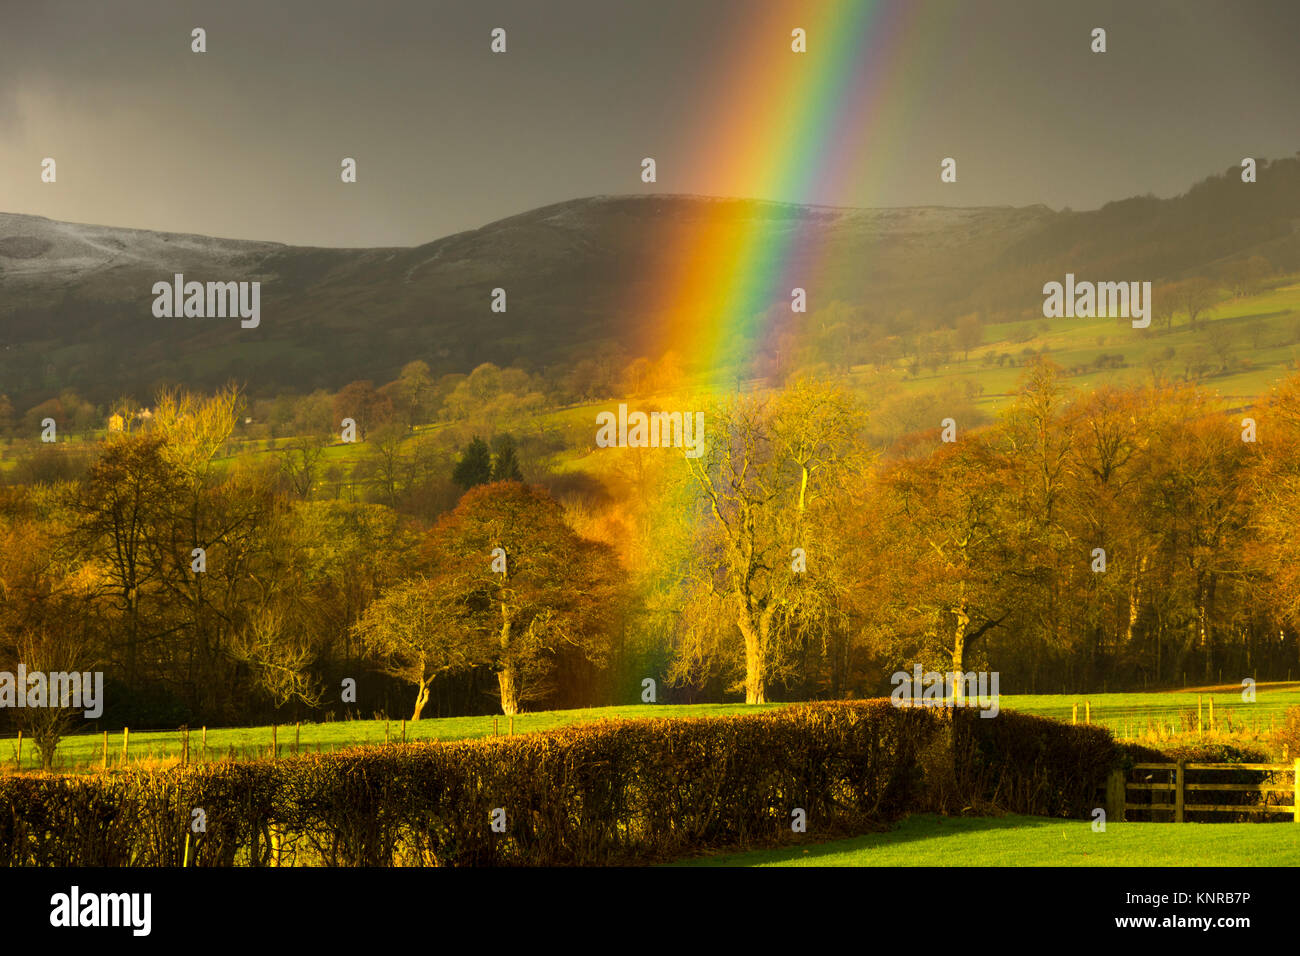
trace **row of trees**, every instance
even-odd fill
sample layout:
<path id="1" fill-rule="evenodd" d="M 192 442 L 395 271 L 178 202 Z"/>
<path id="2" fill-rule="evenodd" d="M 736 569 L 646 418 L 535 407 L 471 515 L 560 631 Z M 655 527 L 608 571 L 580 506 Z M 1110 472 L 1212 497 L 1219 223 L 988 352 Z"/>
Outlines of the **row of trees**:
<path id="1" fill-rule="evenodd" d="M 240 396 L 230 389 L 208 399 L 174 393 L 161 397 L 151 432 L 110 436 L 80 481 L 5 489 L 0 496 L 0 657 L 5 669 L 105 671 L 109 720 L 138 726 L 174 726 L 189 719 L 236 723 L 293 702 L 310 707 L 322 701 L 322 688 L 363 659 L 350 626 L 384 584 L 417 559 L 419 536 L 389 508 L 337 501 L 298 502 L 283 493 L 275 460 L 242 460 L 230 466 L 216 460 L 239 414 Z"/>
<path id="2" fill-rule="evenodd" d="M 334 392 L 322 389 L 303 395 L 286 394 L 250 402 L 234 433 L 238 438 L 272 438 L 338 435 L 342 418 L 352 417 L 362 438 L 387 425 L 410 430 L 429 423 L 468 423 L 469 427 L 491 430 L 498 424 L 547 409 L 623 395 L 640 396 L 678 388 L 683 374 L 677 357 L 670 351 L 657 359 L 631 358 L 620 350 L 608 347 L 595 356 L 581 359 L 566 373 L 539 374 L 515 367 L 502 368 L 486 362 L 467 374 L 434 375 L 425 361 L 409 361 L 394 380 L 380 386 L 369 380 L 352 381 Z M 145 406 L 128 395 L 107 404 L 93 404 L 69 389 L 25 409 L 9 396 L 0 392 L 0 437 L 35 439 L 46 419 L 53 419 L 62 435 L 87 437 L 104 430 L 111 415 L 121 415 L 130 429 L 149 427 L 136 416 Z"/>
<path id="3" fill-rule="evenodd" d="M 1055 365 L 1033 364 L 1015 403 L 991 426 L 967 430 L 955 421 L 947 442 L 935 431 L 918 434 L 870 464 L 860 450 L 858 412 L 848 394 L 829 387 L 797 386 L 773 396 L 736 401 L 717 416 L 709 457 L 693 467 L 705 515 L 690 538 L 697 584 L 687 592 L 676 672 L 695 681 L 720 668 L 742 676 L 748 701 L 764 701 L 774 679 L 798 695 L 839 695 L 850 687 L 878 693 L 882 674 L 914 664 L 966 670 L 973 664 L 1001 671 L 1004 689 L 1051 691 L 1286 675 L 1298 666 L 1296 579 L 1300 539 L 1293 527 L 1300 499 L 1300 379 L 1291 379 L 1250 415 L 1227 415 L 1208 393 L 1189 385 L 1070 393 Z"/>

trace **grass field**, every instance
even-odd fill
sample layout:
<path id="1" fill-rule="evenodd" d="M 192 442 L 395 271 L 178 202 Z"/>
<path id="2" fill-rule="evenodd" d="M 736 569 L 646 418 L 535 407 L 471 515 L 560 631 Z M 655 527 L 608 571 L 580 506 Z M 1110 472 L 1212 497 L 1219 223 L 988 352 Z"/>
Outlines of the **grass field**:
<path id="1" fill-rule="evenodd" d="M 1151 383 L 1153 360 L 1171 380 L 1183 377 L 1188 359 L 1205 347 L 1213 328 L 1230 335 L 1232 370 L 1202 379 L 1205 386 L 1221 395 L 1226 406 L 1245 404 L 1265 393 L 1272 384 L 1289 374 L 1300 358 L 1300 343 L 1296 338 L 1296 322 L 1300 315 L 1300 285 L 1292 281 L 1252 296 L 1221 299 L 1194 332 L 1180 314 L 1171 328 L 1133 329 L 1128 323 L 1109 318 L 1064 318 L 986 325 L 983 343 L 971 352 L 966 361 L 956 361 L 934 371 L 906 378 L 899 369 L 885 374 L 908 391 L 926 391 L 968 378 L 984 389 L 978 404 L 992 414 L 1008 402 L 1024 369 L 983 363 L 984 355 L 1005 353 L 1021 361 L 1025 349 L 1043 352 L 1064 369 L 1092 365 L 1100 355 L 1123 355 L 1123 367 L 1098 370 L 1068 380 L 1070 385 L 1084 391 L 1104 385 L 1127 386 Z M 1169 348 L 1175 352 L 1172 358 L 1163 358 Z"/>
<path id="2" fill-rule="evenodd" d="M 1249 823 L 1194 824 L 1144 823 L 1108 823 L 1105 832 L 1093 832 L 1091 822 L 1010 815 L 997 818 L 966 818 L 916 814 L 887 832 L 824 843 L 683 860 L 673 866 L 827 866 L 831 867 L 986 866 L 1096 866 L 1100 867 L 1293 866 L 1300 865 L 1300 826 L 1287 822 L 1272 826 Z"/>
<path id="3" fill-rule="evenodd" d="M 1214 709 L 1214 729 L 1249 739 L 1257 739 L 1270 733 L 1274 725 L 1281 725 L 1287 707 L 1300 706 L 1300 682 L 1269 682 L 1256 685 L 1256 700 L 1252 703 L 1243 702 L 1240 685 L 1222 685 L 1173 691 L 1130 693 L 1055 695 L 1002 695 L 1001 708 L 1017 710 L 1068 722 L 1072 719 L 1076 702 L 1079 722 L 1083 723 L 1091 706 L 1091 723 L 1108 728 L 1120 738 L 1142 737 L 1150 730 L 1162 738 L 1195 732 L 1198 704 L 1202 711 L 1202 729 L 1209 733 L 1210 704 Z"/>
<path id="4" fill-rule="evenodd" d="M 999 706 L 1068 722 L 1077 702 L 1079 723 L 1083 723 L 1091 703 L 1091 723 L 1108 728 L 1121 737 L 1143 738 L 1149 726 L 1160 731 L 1153 740 L 1197 739 L 1195 721 L 1198 697 L 1203 704 L 1203 731 L 1217 741 L 1260 742 L 1280 723 L 1287 707 L 1300 705 L 1300 682 L 1259 684 L 1255 704 L 1242 703 L 1240 688 L 1221 687 L 1162 692 L 1090 695 L 1002 695 Z M 736 703 L 688 705 L 633 705 L 521 714 L 514 719 L 514 733 L 528 733 L 596 720 L 655 717 L 722 716 L 779 707 L 785 704 L 749 705 Z M 278 726 L 276 737 L 280 755 L 293 754 L 296 745 L 303 751 L 328 751 L 354 745 L 401 741 L 402 723 L 398 720 L 353 720 Z M 242 728 L 207 728 L 207 749 L 203 749 L 201 728 L 191 729 L 190 761 L 226 759 L 233 749 L 237 759 L 251 759 L 268 754 L 271 741 L 270 726 Z M 507 717 L 476 716 L 428 719 L 405 725 L 406 740 L 462 740 L 509 733 L 510 721 Z M 181 734 L 175 730 L 130 733 L 130 763 L 166 763 L 179 759 L 182 749 Z M 55 769 L 66 773 L 100 768 L 102 755 L 102 735 L 83 734 L 63 739 L 56 754 Z M 0 741 L 0 769 L 15 768 L 16 740 L 10 738 Z M 109 766 L 119 766 L 124 735 L 119 732 L 109 734 Z M 22 770 L 39 769 L 39 757 L 28 740 L 23 747 Z M 1213 732 L 1208 721 L 1210 700 L 1215 707 Z"/>

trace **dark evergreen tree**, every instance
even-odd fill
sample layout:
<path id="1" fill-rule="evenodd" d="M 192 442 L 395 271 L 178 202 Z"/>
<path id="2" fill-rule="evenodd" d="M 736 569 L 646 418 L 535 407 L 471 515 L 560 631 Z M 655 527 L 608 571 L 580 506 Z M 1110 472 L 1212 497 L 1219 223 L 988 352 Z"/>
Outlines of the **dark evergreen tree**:
<path id="1" fill-rule="evenodd" d="M 519 467 L 515 443 L 512 437 L 507 434 L 498 438 L 496 442 L 496 456 L 492 474 L 492 481 L 522 481 L 522 474 Z"/>
<path id="2" fill-rule="evenodd" d="M 483 439 L 476 436 L 469 444 L 453 471 L 452 479 L 462 488 L 467 490 L 478 485 L 490 483 L 493 479 L 492 459 L 489 447 Z"/>

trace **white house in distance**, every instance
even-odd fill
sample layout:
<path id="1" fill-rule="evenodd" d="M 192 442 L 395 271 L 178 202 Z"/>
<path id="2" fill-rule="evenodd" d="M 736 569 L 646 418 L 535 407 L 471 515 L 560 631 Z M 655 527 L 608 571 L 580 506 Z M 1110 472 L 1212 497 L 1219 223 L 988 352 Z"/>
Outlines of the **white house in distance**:
<path id="1" fill-rule="evenodd" d="M 152 422 L 153 414 L 150 409 L 145 408 L 135 412 L 129 412 L 125 414 L 118 412 L 111 415 L 106 422 L 109 433 L 128 431 L 134 425 L 146 426 Z"/>

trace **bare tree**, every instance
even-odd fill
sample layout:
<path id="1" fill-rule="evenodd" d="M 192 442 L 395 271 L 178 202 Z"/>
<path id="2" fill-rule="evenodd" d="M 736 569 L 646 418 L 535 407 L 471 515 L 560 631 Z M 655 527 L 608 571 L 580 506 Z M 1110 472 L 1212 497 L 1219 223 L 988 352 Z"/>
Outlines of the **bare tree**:
<path id="1" fill-rule="evenodd" d="M 824 555 L 843 544 L 818 537 L 817 526 L 825 495 L 852 471 L 861 452 L 859 409 L 845 389 L 804 381 L 772 397 L 738 397 L 705 414 L 710 426 L 706 454 L 686 461 L 699 491 L 699 503 L 705 515 L 683 621 L 682 643 L 671 675 L 680 681 L 698 676 L 710 666 L 731 660 L 731 634 L 739 634 L 747 703 L 766 703 L 770 681 L 781 673 L 786 656 L 805 628 L 823 620 L 833 605 L 834 580 Z"/>
<path id="2" fill-rule="evenodd" d="M 1187 314 L 1189 325 L 1194 332 L 1198 329 L 1198 319 L 1210 312 L 1217 298 L 1217 287 L 1210 280 L 1200 277 L 1196 277 L 1179 282 L 1175 287 L 1174 300 L 1178 308 Z"/>

